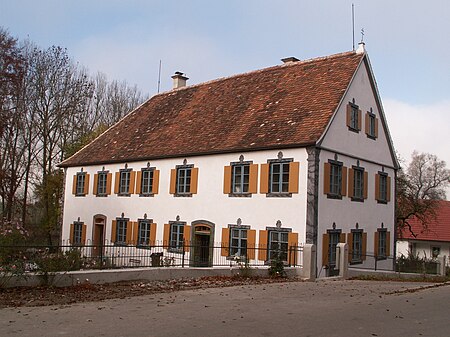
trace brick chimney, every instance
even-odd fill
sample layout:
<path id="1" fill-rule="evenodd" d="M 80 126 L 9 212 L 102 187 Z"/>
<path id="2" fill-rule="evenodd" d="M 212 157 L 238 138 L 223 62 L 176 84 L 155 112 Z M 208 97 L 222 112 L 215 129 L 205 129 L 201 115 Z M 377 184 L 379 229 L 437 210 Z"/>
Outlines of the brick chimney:
<path id="1" fill-rule="evenodd" d="M 291 63 L 301 61 L 298 58 L 294 57 L 287 57 L 280 60 L 282 61 L 282 62 L 286 64 L 287 63 Z"/>
<path id="2" fill-rule="evenodd" d="M 186 75 L 181 72 L 177 71 L 171 78 L 173 79 L 173 89 L 176 89 L 181 88 L 186 86 L 186 82 L 189 78 L 185 76 Z"/>

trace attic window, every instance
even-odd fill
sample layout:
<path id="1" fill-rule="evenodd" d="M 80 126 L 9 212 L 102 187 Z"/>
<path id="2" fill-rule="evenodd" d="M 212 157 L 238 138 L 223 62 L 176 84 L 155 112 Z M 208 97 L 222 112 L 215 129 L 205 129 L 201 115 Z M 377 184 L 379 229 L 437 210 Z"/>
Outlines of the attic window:
<path id="1" fill-rule="evenodd" d="M 346 117 L 348 130 L 358 133 L 361 129 L 361 119 L 362 115 L 361 110 L 360 110 L 358 105 L 357 105 L 353 102 L 349 102 L 347 106 L 347 119 Z"/>

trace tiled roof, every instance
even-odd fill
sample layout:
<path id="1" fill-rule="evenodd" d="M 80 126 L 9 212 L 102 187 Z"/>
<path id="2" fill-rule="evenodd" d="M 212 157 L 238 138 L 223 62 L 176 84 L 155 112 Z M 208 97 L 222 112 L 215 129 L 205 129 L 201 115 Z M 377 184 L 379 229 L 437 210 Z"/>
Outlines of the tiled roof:
<path id="1" fill-rule="evenodd" d="M 450 242 L 450 201 L 446 201 L 442 200 L 444 201 L 439 201 L 439 205 L 436 213 L 437 217 L 427 225 L 426 229 L 424 229 L 421 223 L 416 219 L 418 218 L 413 218 L 409 221 L 412 227 L 413 232 L 418 236 L 415 239 L 408 229 L 404 229 L 402 233 L 400 233 L 400 238 L 407 239 L 421 240 L 430 241 L 443 241 Z"/>
<path id="2" fill-rule="evenodd" d="M 285 64 L 182 88 L 156 95 L 128 115 L 80 151 L 60 164 L 62 167 L 174 157 L 229 152 L 241 152 L 262 149 L 302 146 L 313 144 L 320 138 L 339 103 L 364 55 L 353 52 L 347 52 L 326 57 Z"/>

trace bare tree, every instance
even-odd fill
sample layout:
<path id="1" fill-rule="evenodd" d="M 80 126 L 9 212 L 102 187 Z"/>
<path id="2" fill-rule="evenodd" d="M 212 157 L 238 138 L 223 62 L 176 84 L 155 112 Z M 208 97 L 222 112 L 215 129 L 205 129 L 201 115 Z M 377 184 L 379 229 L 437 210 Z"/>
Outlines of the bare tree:
<path id="1" fill-rule="evenodd" d="M 412 155 L 410 164 L 405 171 L 400 170 L 397 179 L 397 224 L 400 229 L 407 229 L 415 238 L 416 234 L 413 232 L 410 221 L 413 217 L 417 218 L 422 224 L 425 230 L 431 220 L 435 220 L 438 201 L 446 198 L 445 190 L 448 186 L 450 182 L 450 170 L 446 168 L 446 163 L 438 158 L 434 155 L 426 153 L 419 153 L 415 151 Z"/>

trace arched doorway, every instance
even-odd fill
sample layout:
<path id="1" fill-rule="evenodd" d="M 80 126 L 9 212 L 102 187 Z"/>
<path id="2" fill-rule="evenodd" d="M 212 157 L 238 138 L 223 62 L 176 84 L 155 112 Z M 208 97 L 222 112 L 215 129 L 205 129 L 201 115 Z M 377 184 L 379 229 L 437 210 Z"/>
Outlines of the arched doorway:
<path id="1" fill-rule="evenodd" d="M 106 216 L 98 214 L 93 217 L 93 232 L 92 239 L 93 237 L 92 244 L 92 254 L 91 252 L 92 257 L 99 257 L 101 262 L 104 255 L 104 247 L 106 224 Z"/>
<path id="2" fill-rule="evenodd" d="M 206 220 L 198 220 L 191 223 L 192 227 L 192 240 L 193 250 L 191 254 L 191 264 L 195 267 L 208 267 L 212 266 L 213 262 L 214 231 L 215 224 Z"/>

